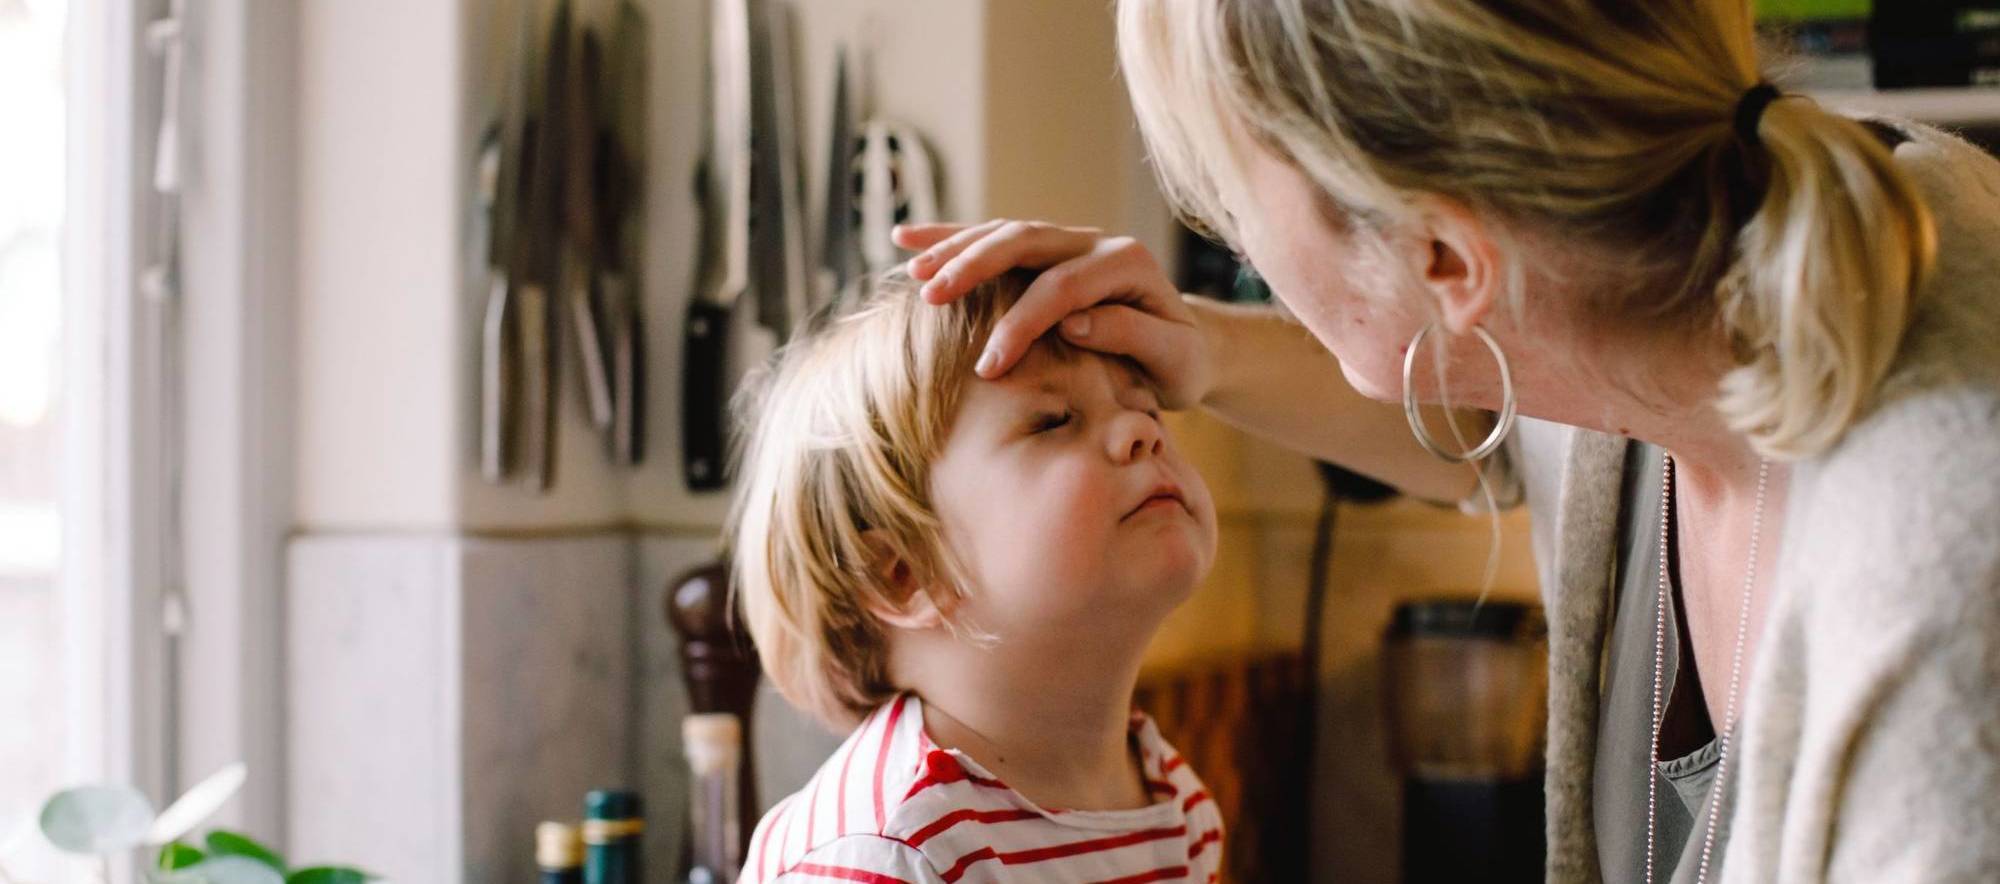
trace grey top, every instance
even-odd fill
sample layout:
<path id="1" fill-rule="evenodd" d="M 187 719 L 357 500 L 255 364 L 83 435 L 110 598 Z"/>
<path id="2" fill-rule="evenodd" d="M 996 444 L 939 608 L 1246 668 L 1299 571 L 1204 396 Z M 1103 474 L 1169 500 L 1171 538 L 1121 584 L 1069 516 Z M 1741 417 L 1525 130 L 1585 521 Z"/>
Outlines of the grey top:
<path id="1" fill-rule="evenodd" d="M 1655 625 L 1657 606 L 1663 451 L 1655 445 L 1633 442 L 1626 455 L 1614 597 L 1611 606 L 1593 793 L 1599 860 L 1608 880 L 1644 882 L 1647 845 L 1647 772 L 1650 754 Z M 1662 686 L 1668 701 L 1656 780 L 1655 881 L 1679 884 L 1696 880 L 1719 749 L 1694 660 L 1679 653 L 1684 641 L 1677 573 L 1671 573 L 1673 602 L 1666 610 L 1661 666 L 1668 675 Z M 1719 812 L 1714 851 L 1719 856 L 1727 840 L 1727 813 Z"/>
<path id="2" fill-rule="evenodd" d="M 2000 882 L 2000 689 L 2000 161 L 1930 126 L 1892 122 L 1911 139 L 1893 149 L 1895 160 L 1920 186 L 1936 217 L 1940 262 L 1916 301 L 1908 332 L 1872 407 L 1831 450 L 1792 464 L 1772 594 L 1744 691 L 1732 757 L 1729 841 L 1709 879 L 1720 884 L 1871 884 L 1885 881 Z M 1626 439 L 1523 418 L 1497 466 L 1533 510 L 1532 533 L 1548 613 L 1550 666 L 1547 795 L 1548 880 L 1556 884 L 1627 880 L 1625 868 L 1601 869 L 1595 779 L 1614 597 Z"/>

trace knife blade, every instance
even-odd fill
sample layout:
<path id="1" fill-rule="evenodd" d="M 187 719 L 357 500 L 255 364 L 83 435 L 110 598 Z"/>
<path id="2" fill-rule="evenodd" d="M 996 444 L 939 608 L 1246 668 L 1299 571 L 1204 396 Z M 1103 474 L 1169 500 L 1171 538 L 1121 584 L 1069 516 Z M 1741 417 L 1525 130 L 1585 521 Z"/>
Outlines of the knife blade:
<path id="1" fill-rule="evenodd" d="M 800 213 L 791 60 L 793 54 L 787 4 L 765 0 L 751 0 L 753 53 L 751 144 L 753 149 L 751 239 L 752 268 L 751 289 L 757 299 L 759 324 L 770 330 L 780 344 L 790 339 L 796 323 L 809 310 L 809 286 Z"/>
<path id="2" fill-rule="evenodd" d="M 480 341 L 480 473 L 486 481 L 497 484 L 505 481 L 511 471 L 510 427 L 514 410 L 511 403 L 518 360 L 513 332 L 515 326 L 505 271 L 488 259 L 489 289 L 481 318 Z M 495 130 L 482 148 L 480 163 L 480 199 L 490 254 L 501 235 L 499 204 L 505 178 L 500 174 L 505 150 L 500 132 Z"/>
<path id="3" fill-rule="evenodd" d="M 855 275 L 858 259 L 854 246 L 854 224 L 855 204 L 853 198 L 854 159 L 853 110 L 850 103 L 848 66 L 845 46 L 837 46 L 835 54 L 835 89 L 830 118 L 827 162 L 825 173 L 819 287 L 818 297 L 821 305 L 832 303 L 839 298 Z"/>
<path id="4" fill-rule="evenodd" d="M 810 314 L 814 300 L 810 266 L 802 168 L 802 155 L 798 132 L 797 84 L 794 67 L 796 46 L 793 29 L 793 8 L 790 3 L 776 2 L 771 7 L 771 36 L 776 124 L 773 128 L 780 162 L 778 182 L 782 195 L 781 210 L 785 280 L 784 299 L 788 313 L 787 338 L 792 335 Z"/>

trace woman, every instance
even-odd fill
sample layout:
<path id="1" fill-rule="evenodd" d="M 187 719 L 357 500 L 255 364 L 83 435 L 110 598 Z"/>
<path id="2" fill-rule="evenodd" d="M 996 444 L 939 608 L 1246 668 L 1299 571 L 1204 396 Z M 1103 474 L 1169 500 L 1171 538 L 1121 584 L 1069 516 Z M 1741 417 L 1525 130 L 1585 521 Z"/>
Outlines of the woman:
<path id="1" fill-rule="evenodd" d="M 1119 50 L 1142 129 L 1169 196 L 1192 220 L 1242 252 L 1296 317 L 1181 298 L 1139 245 L 1091 231 L 1009 222 L 900 230 L 928 299 L 944 303 L 1011 265 L 1049 268 L 990 338 L 979 372 L 996 377 L 1051 327 L 1076 344 L 1138 359 L 1177 405 L 1204 407 L 1247 429 L 1439 500 L 1489 501 L 1447 448 L 1389 403 L 1454 401 L 1496 412 L 1482 486 L 1527 497 L 1550 619 L 1549 878 L 1555 881 L 2000 881 L 2000 338 L 2000 164 L 1955 138 L 1908 122 L 1848 119 L 1763 84 L 1745 0 L 1672 3 L 1550 0 L 1121 0 Z"/>

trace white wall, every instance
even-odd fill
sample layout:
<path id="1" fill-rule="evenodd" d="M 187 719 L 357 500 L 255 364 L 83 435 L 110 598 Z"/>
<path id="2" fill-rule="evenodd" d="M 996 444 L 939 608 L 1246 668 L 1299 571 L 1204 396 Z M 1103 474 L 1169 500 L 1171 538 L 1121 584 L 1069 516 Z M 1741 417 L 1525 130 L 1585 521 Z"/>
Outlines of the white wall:
<path id="1" fill-rule="evenodd" d="M 692 181 L 705 127 L 705 0 L 649 1 L 652 58 L 643 281 L 651 369 L 648 462 L 633 472 L 612 468 L 582 417 L 572 357 L 561 364 L 557 484 L 549 495 L 485 484 L 476 473 L 477 324 L 487 287 L 483 256 L 473 255 L 472 162 L 481 131 L 498 113 L 505 82 L 505 53 L 523 0 L 414 4 L 355 0 L 303 4 L 300 25 L 298 280 L 298 525 L 303 532 L 417 530 L 514 535 L 632 525 L 661 531 L 712 530 L 724 515 L 721 495 L 690 495 L 681 480 L 678 413 L 681 322 L 697 270 L 699 237 Z M 1145 232 L 1156 247 L 1167 246 L 1163 213 L 1141 159 L 1111 53 L 1109 7 L 1054 0 L 915 2 L 908 0 L 817 0 L 796 4 L 807 206 L 818 219 L 834 45 L 848 44 L 867 90 L 861 109 L 916 126 L 939 158 L 945 212 L 949 218 L 1035 217 Z M 613 7 L 603 0 L 581 3 L 584 17 L 602 21 Z"/>
<path id="2" fill-rule="evenodd" d="M 461 459 L 454 447 L 457 391 L 452 366 L 456 328 L 459 182 L 464 166 L 457 128 L 463 19 L 452 4 L 379 0 L 302 3 L 299 24 L 299 175 L 297 327 L 298 403 L 297 521 L 301 530 L 445 530 L 455 526 L 454 483 Z"/>

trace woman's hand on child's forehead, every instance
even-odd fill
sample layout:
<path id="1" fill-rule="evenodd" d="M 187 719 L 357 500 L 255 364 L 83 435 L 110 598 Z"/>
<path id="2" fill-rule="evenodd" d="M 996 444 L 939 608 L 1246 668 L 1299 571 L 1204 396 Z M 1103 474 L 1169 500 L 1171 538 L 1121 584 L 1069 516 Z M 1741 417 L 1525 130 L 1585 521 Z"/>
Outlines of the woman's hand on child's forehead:
<path id="1" fill-rule="evenodd" d="M 1013 368 L 1037 340 L 1054 328 L 1067 343 L 1100 353 L 1131 358 L 1153 381 L 1166 408 L 1187 408 L 1198 404 L 1214 382 L 1212 347 L 1199 326 L 1197 317 L 1145 247 L 1129 237 L 1107 237 L 1090 228 L 1067 228 L 1029 222 L 993 221 L 977 225 L 905 225 L 893 232 L 899 246 L 920 251 L 907 265 L 911 278 L 928 281 L 922 296 L 932 304 L 949 303 L 975 290 L 980 284 L 1017 267 L 1043 270 L 995 326 L 975 370 L 984 378 L 997 378 Z"/>

